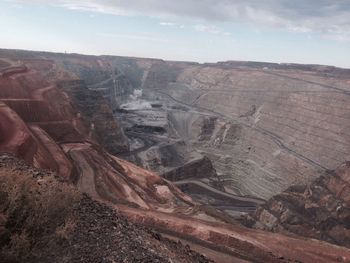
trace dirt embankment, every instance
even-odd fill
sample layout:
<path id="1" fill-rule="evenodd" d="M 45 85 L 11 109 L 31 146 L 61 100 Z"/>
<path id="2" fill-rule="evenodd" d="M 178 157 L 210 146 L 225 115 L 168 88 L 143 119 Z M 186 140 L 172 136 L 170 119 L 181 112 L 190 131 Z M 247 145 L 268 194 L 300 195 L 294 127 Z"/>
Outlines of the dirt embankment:
<path id="1" fill-rule="evenodd" d="M 224 251 L 226 255 L 230 255 L 253 262 L 322 262 L 326 263 L 333 262 L 350 262 L 350 250 L 346 248 L 334 246 L 325 242 L 309 239 L 301 239 L 297 237 L 290 237 L 279 234 L 270 233 L 263 231 L 248 229 L 238 225 L 231 224 L 231 225 L 213 222 L 209 222 L 198 219 L 191 219 L 181 216 L 149 211 L 142 211 L 128 207 L 122 206 L 119 210 L 137 224 L 145 225 L 158 230 L 190 241 L 197 244 L 201 244 L 217 251 Z"/>
<path id="2" fill-rule="evenodd" d="M 8 67 L 0 69 L 0 76 L 3 77 L 10 77 L 12 75 L 20 73 L 24 73 L 28 70 L 26 66 L 22 65 L 20 66 L 18 66 Z"/>

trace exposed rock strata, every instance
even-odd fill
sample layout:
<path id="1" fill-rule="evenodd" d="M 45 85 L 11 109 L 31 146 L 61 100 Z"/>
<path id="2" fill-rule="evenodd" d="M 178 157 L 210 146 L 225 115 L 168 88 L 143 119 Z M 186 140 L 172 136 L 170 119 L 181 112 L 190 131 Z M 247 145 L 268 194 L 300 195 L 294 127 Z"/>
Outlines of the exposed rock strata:
<path id="1" fill-rule="evenodd" d="M 169 135 L 185 141 L 193 149 L 208 157 L 223 181 L 223 186 L 228 192 L 246 195 L 253 195 L 267 199 L 294 184 L 310 182 L 321 171 L 332 170 L 350 158 L 348 126 L 349 83 L 350 75 L 349 70 L 326 66 L 243 62 L 225 62 L 214 64 L 203 64 L 176 62 L 168 62 L 159 60 L 113 57 L 96 57 L 91 70 L 106 71 L 110 72 L 110 67 L 114 68 L 129 79 L 129 85 L 124 84 L 119 87 L 128 94 L 132 94 L 132 89 L 142 89 L 144 99 L 163 105 L 160 109 L 169 114 L 168 125 L 175 133 L 169 131 Z M 66 58 L 70 63 L 70 67 L 79 69 L 82 64 L 86 67 L 87 61 L 94 60 L 91 56 L 84 62 L 78 62 L 77 58 Z M 122 102 L 128 97 L 119 96 L 118 100 Z M 97 61 L 104 61 L 98 67 Z M 98 84 L 101 80 L 96 79 L 94 83 Z"/>
<path id="2" fill-rule="evenodd" d="M 290 232 L 300 236 L 319 239 L 336 244 L 350 247 L 350 181 L 350 163 L 346 163 L 338 168 L 335 172 L 331 172 L 321 176 L 308 186 L 299 185 L 293 186 L 280 194 L 275 196 L 257 210 L 252 219 L 245 222 L 253 227 L 276 232 L 286 233 Z"/>
<path id="3" fill-rule="evenodd" d="M 188 164 L 185 164 L 177 168 L 175 168 L 169 171 L 162 174 L 162 177 L 171 181 L 177 181 L 190 178 L 203 178 L 210 179 L 216 175 L 214 170 L 212 164 L 208 158 L 204 157 L 197 160 L 195 160 Z"/>

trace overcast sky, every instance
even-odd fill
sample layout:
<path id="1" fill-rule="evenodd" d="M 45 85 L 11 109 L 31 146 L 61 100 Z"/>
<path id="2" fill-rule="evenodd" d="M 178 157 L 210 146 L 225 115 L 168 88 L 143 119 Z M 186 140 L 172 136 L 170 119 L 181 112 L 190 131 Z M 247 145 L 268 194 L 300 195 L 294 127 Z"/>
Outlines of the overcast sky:
<path id="1" fill-rule="evenodd" d="M 102 54 L 153 57 L 166 59 L 205 62 L 212 62 L 228 60 L 241 60 L 327 64 L 350 68 L 350 0 L 83 0 L 0 0 L 0 47 L 65 52 L 74 52 L 88 54 Z"/>

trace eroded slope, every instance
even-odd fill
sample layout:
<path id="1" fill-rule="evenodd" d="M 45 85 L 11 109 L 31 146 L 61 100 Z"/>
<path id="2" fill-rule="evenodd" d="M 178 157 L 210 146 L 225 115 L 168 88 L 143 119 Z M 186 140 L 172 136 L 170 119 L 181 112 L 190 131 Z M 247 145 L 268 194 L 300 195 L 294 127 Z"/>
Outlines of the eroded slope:
<path id="1" fill-rule="evenodd" d="M 350 211 L 349 207 L 350 203 L 350 163 L 345 163 L 336 170 L 320 177 L 314 181 L 311 185 L 298 185 L 291 187 L 280 194 L 275 196 L 257 210 L 252 218 L 245 222 L 256 228 L 265 229 L 271 231 L 285 233 L 293 233 L 297 235 L 325 240 L 329 242 L 345 246 L 350 248 Z"/>

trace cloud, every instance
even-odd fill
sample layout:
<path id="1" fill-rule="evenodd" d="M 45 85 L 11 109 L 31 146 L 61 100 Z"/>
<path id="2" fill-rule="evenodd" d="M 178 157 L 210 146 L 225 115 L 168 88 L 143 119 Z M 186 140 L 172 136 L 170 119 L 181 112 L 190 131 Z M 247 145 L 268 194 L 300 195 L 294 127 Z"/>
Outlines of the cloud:
<path id="1" fill-rule="evenodd" d="M 178 24 L 171 22 L 160 22 L 159 24 L 162 26 L 175 26 Z"/>
<path id="2" fill-rule="evenodd" d="M 219 29 L 215 26 L 198 25 L 196 25 L 195 24 L 194 29 L 201 32 L 205 32 L 213 34 L 219 34 L 221 32 L 220 29 Z"/>
<path id="3" fill-rule="evenodd" d="M 205 25 L 199 24 L 197 25 L 195 25 L 194 28 L 196 31 L 208 33 L 213 34 L 217 34 L 226 36 L 230 36 L 232 34 L 229 32 L 224 31 L 216 26 L 209 25 Z"/>
<path id="4" fill-rule="evenodd" d="M 172 22 L 160 22 L 159 25 L 164 26 L 178 28 L 182 29 L 185 28 L 185 25 Z"/>
<path id="5" fill-rule="evenodd" d="M 257 26 L 264 26 L 276 28 L 280 28 L 295 32 L 304 33 L 316 32 L 336 38 L 348 38 L 350 34 L 350 0 L 268 0 L 264 1 L 260 0 L 181 0 L 174 1 L 170 0 L 59 0 L 18 0 L 14 2 L 26 3 L 31 2 L 54 5 L 70 9 L 129 16 L 149 16 L 163 18 L 189 18 L 203 23 L 232 22 L 238 22 L 250 23 Z M 202 27 L 204 31 L 215 32 L 215 29 Z"/>

